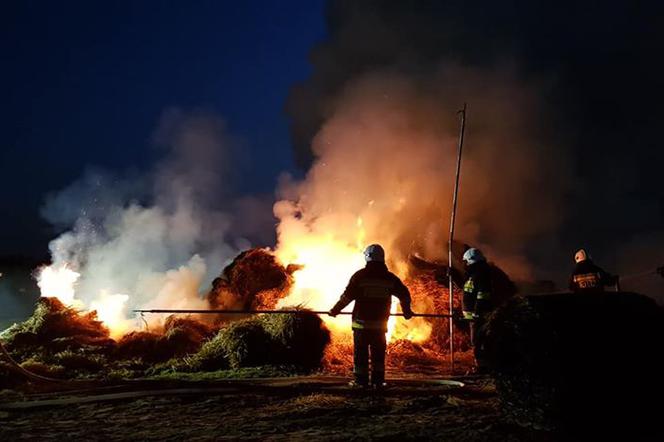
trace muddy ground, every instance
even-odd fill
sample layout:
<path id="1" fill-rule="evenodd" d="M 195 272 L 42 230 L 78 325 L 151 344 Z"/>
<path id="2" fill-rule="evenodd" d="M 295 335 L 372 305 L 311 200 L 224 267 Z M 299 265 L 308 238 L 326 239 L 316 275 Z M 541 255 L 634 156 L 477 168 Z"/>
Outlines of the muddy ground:
<path id="1" fill-rule="evenodd" d="M 120 385 L 92 388 L 66 393 L 35 393 L 21 397 L 5 397 L 0 404 L 0 440 L 158 440 L 162 441 L 189 440 L 416 440 L 549 440 L 547 434 L 508 423 L 501 413 L 493 383 L 487 378 L 464 378 L 465 388 L 456 388 L 418 380 L 394 380 L 383 393 L 369 393 L 350 389 L 345 384 L 346 378 L 313 376 L 292 378 L 203 382 L 137 381 Z"/>

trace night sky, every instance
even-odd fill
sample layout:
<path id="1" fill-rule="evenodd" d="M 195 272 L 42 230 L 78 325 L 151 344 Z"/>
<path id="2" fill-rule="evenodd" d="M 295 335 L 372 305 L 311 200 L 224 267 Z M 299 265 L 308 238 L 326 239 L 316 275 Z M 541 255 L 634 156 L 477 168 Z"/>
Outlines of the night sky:
<path id="1" fill-rule="evenodd" d="M 210 110 L 223 116 L 231 133 L 241 138 L 255 173 L 237 185 L 242 192 L 271 192 L 281 171 L 294 169 L 284 103 L 292 84 L 305 78 L 309 72 L 307 53 L 325 34 L 323 2 L 315 0 L 280 2 L 170 1 L 148 2 L 122 1 L 100 2 L 78 1 L 55 2 L 22 0 L 3 2 L 0 8 L 0 84 L 3 105 L 0 109 L 0 199 L 4 208 L 0 223 L 0 255 L 47 256 L 47 243 L 56 233 L 38 214 L 47 194 L 64 187 L 79 177 L 88 165 L 111 170 L 146 169 L 157 154 L 149 141 L 162 112 L 169 107 Z"/>
<path id="2" fill-rule="evenodd" d="M 74 182 L 91 166 L 117 172 L 130 169 L 148 171 L 160 155 L 150 140 L 164 111 L 174 107 L 187 111 L 205 110 L 225 118 L 229 132 L 240 138 L 247 170 L 243 171 L 234 191 L 241 194 L 273 194 L 280 172 L 287 171 L 301 177 L 311 162 L 311 140 L 329 116 L 330 102 L 364 74 L 388 70 L 414 80 L 428 76 L 442 63 L 455 63 L 482 73 L 494 65 L 509 64 L 524 84 L 534 84 L 542 115 L 537 115 L 536 139 L 556 147 L 549 153 L 553 160 L 564 151 L 565 165 L 553 179 L 566 184 L 559 210 L 565 217 L 555 229 L 525 245 L 527 257 L 553 270 L 557 279 L 564 277 L 576 247 L 588 247 L 610 267 L 631 272 L 664 264 L 664 187 L 660 181 L 664 154 L 661 139 L 664 93 L 664 5 L 659 1 L 475 1 L 330 0 L 225 2 L 221 1 L 74 1 L 60 2 L 13 0 L 0 5 L 0 40 L 2 104 L 0 119 L 0 196 L 4 210 L 0 222 L 0 256 L 20 255 L 47 260 L 47 243 L 59 233 L 40 217 L 40 209 L 49 195 Z M 473 124 L 482 125 L 471 114 L 468 139 L 472 140 Z"/>

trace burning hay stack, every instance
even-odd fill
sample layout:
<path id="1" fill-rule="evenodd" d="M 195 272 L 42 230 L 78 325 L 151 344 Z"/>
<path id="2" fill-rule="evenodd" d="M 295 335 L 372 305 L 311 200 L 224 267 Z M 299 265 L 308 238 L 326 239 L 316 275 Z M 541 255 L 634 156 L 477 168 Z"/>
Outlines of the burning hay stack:
<path id="1" fill-rule="evenodd" d="M 210 307 L 214 309 L 237 309 L 248 310 L 259 308 L 273 309 L 281 298 L 285 296 L 293 282 L 292 273 L 298 268 L 294 266 L 284 267 L 271 252 L 265 249 L 255 248 L 240 253 L 229 265 L 225 267 L 220 276 L 214 280 L 212 289 L 207 296 Z"/>
<path id="2" fill-rule="evenodd" d="M 320 283 L 318 269 L 304 266 L 284 265 L 276 255 L 265 249 L 250 249 L 238 255 L 223 271 L 205 298 L 210 308 L 235 310 L 274 309 L 300 310 L 293 313 L 279 313 L 267 315 L 220 315 L 210 322 L 202 322 L 203 314 L 196 317 L 170 316 L 163 322 L 152 322 L 148 331 L 133 327 L 121 334 L 98 319 L 95 311 L 83 312 L 65 305 L 56 298 L 40 298 L 32 318 L 10 328 L 1 335 L 6 346 L 19 362 L 49 376 L 85 377 L 103 377 L 112 372 L 125 370 L 125 376 L 140 376 L 165 370 L 172 371 L 211 371 L 271 365 L 292 368 L 294 372 L 308 372 L 320 369 L 347 374 L 352 366 L 352 342 L 349 316 L 337 318 L 316 314 L 293 303 L 292 293 L 309 294 L 315 308 L 328 310 L 343 290 Z M 394 317 L 388 322 L 388 365 L 399 370 L 419 371 L 442 366 L 447 353 L 449 336 L 447 319 L 415 318 L 408 321 Z M 449 314 L 449 290 L 441 282 L 435 269 L 421 269 L 411 266 L 405 282 L 411 292 L 414 311 L 422 313 Z M 467 331 L 457 328 L 455 342 L 457 351 L 469 350 L 470 345 Z M 461 308 L 461 292 L 455 292 L 454 307 L 456 314 Z M 322 277 L 329 277 L 332 272 L 326 271 Z"/>
<path id="3" fill-rule="evenodd" d="M 161 362 L 195 353 L 199 350 L 205 341 L 213 335 L 213 330 L 205 324 L 189 318 L 169 316 L 161 333 L 145 331 L 134 331 L 123 336 L 117 343 L 115 350 L 116 359 L 130 359 L 141 358 L 148 362 Z"/>
<path id="4" fill-rule="evenodd" d="M 110 337 L 108 328 L 97 319 L 96 312 L 80 312 L 74 308 L 66 306 L 56 298 L 43 297 L 38 300 L 34 313 L 30 318 L 5 330 L 0 336 L 4 346 L 14 360 L 27 370 L 49 377 L 103 377 L 131 362 L 134 368 L 147 369 L 150 365 L 197 352 L 205 340 L 213 335 L 213 329 L 191 318 L 168 317 L 163 328 L 155 332 L 138 331 L 130 332 L 116 341 Z"/>
<path id="5" fill-rule="evenodd" d="M 32 316 L 22 323 L 16 324 L 3 332 L 0 336 L 8 350 L 19 354 L 25 354 L 43 351 L 74 351 L 86 348 L 96 348 L 107 350 L 113 348 L 114 342 L 110 337 L 109 330 L 97 318 L 95 312 L 81 314 L 73 308 L 67 307 L 56 298 L 40 298 Z"/>

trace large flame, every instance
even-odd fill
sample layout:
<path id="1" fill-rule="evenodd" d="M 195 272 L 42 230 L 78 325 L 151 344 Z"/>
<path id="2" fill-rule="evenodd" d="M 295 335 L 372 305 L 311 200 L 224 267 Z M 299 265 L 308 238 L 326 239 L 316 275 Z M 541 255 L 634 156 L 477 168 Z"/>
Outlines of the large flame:
<path id="1" fill-rule="evenodd" d="M 98 319 L 102 321 L 110 330 L 111 337 L 118 338 L 122 336 L 133 327 L 133 321 L 126 319 L 125 312 L 126 308 L 126 304 L 129 299 L 129 295 L 119 294 L 109 294 L 103 290 L 99 298 L 90 303 L 90 309 L 97 312 Z"/>
<path id="2" fill-rule="evenodd" d="M 97 317 L 109 330 L 112 337 L 117 339 L 133 327 L 133 321 L 126 319 L 126 304 L 129 299 L 129 295 L 119 294 L 109 294 L 106 290 L 102 290 L 95 299 L 87 305 L 81 300 L 76 298 L 76 285 L 81 275 L 65 264 L 60 266 L 53 265 L 42 267 L 37 274 L 37 282 L 42 297 L 55 297 L 67 306 L 83 310 L 93 310 L 97 312 Z"/>
<path id="3" fill-rule="evenodd" d="M 329 233 L 319 234 L 309 231 L 301 231 L 286 238 L 282 237 L 282 241 L 276 251 L 277 256 L 283 263 L 297 263 L 303 267 L 294 273 L 294 283 L 289 295 L 281 300 L 277 306 L 301 306 L 316 310 L 328 311 L 335 304 L 344 290 L 351 276 L 365 265 L 363 251 L 367 235 L 362 218 L 358 217 L 356 223 L 356 240 L 349 244 Z M 402 318 L 393 316 L 389 318 L 387 336 L 390 341 L 405 339 L 420 343 L 428 340 L 431 330 L 430 324 L 419 317 L 408 321 Z M 351 319 L 349 315 L 340 315 L 335 318 L 323 316 L 324 320 L 336 338 L 347 338 L 351 330 Z M 395 314 L 398 310 L 398 301 L 393 297 L 391 311 Z M 396 263 L 397 274 L 402 273 L 398 269 L 405 269 L 405 263 Z M 348 311 L 352 309 L 352 304 L 344 310 Z"/>

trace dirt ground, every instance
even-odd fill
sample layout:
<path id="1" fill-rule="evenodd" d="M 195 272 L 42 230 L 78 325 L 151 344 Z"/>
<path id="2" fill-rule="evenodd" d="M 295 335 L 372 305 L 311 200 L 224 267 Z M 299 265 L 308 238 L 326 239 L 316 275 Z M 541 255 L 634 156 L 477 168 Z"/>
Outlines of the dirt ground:
<path id="1" fill-rule="evenodd" d="M 26 397 L 10 399 L 0 403 L 0 440 L 158 440 L 162 441 L 249 440 L 486 440 L 516 441 L 549 439 L 547 435 L 508 423 L 501 413 L 493 384 L 487 378 L 464 378 L 465 387 L 457 388 L 411 379 L 394 380 L 384 392 L 374 393 L 353 390 L 345 385 L 346 378 L 313 376 L 307 377 L 198 383 L 174 383 L 137 381 L 133 383 L 66 393 L 33 394 Z"/>

